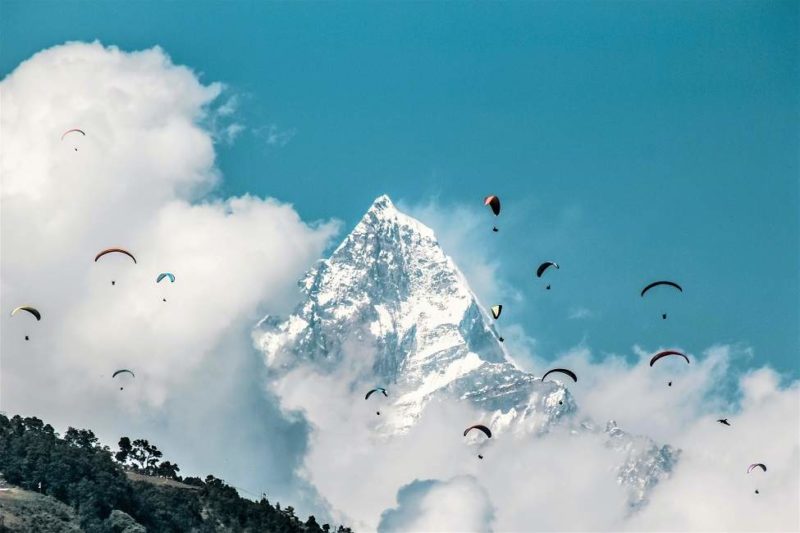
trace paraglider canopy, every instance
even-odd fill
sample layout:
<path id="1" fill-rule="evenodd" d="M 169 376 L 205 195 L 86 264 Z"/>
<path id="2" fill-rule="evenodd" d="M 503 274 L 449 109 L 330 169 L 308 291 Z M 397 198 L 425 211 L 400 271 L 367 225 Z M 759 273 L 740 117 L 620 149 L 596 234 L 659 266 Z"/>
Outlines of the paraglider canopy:
<path id="1" fill-rule="evenodd" d="M 389 397 L 385 389 L 381 387 L 378 387 L 373 389 L 366 393 L 365 400 L 369 399 L 369 398 L 372 394 L 376 392 L 381 392 L 385 397 Z"/>
<path id="2" fill-rule="evenodd" d="M 767 467 L 762 463 L 755 463 L 748 466 L 747 472 L 748 474 L 753 470 L 757 468 L 761 468 L 763 472 L 767 472 Z"/>
<path id="3" fill-rule="evenodd" d="M 492 211 L 495 216 L 499 216 L 501 208 L 499 197 L 494 195 L 490 195 L 485 197 L 484 201 L 484 205 L 486 205 L 490 207 Z"/>
<path id="4" fill-rule="evenodd" d="M 135 375 L 131 370 L 127 369 L 121 369 L 116 371 L 112 374 L 112 378 L 114 378 L 118 375 L 122 373 L 128 373 L 133 377 L 135 377 Z"/>
<path id="5" fill-rule="evenodd" d="M 649 366 L 653 366 L 655 362 L 663 358 L 668 356 L 673 355 L 679 356 L 686 360 L 687 364 L 691 363 L 689 359 L 684 353 L 678 351 L 672 350 L 667 350 L 658 353 L 653 356 L 650 361 Z"/>
<path id="6" fill-rule="evenodd" d="M 572 378 L 574 382 L 577 382 L 577 378 L 576 374 L 572 371 L 568 369 L 559 368 L 555 368 L 550 370 L 546 372 L 542 378 L 543 382 L 547 376 L 552 373 L 562 373 Z"/>
<path id="7" fill-rule="evenodd" d="M 490 308 L 492 316 L 495 320 L 499 318 L 502 312 L 503 305 L 495 305 Z"/>
<path id="8" fill-rule="evenodd" d="M 156 283 L 160 283 L 163 279 L 168 278 L 171 283 L 175 283 L 175 278 L 174 274 L 167 272 L 158 275 L 156 282 Z"/>
<path id="9" fill-rule="evenodd" d="M 119 253 L 124 254 L 128 256 L 136 263 L 138 262 L 132 253 L 124 249 L 120 248 L 110 248 L 102 251 L 97 254 L 94 260 L 96 262 L 102 257 L 108 254 L 113 253 Z"/>
<path id="10" fill-rule="evenodd" d="M 548 268 L 553 267 L 556 269 L 560 268 L 558 264 L 554 262 L 548 261 L 547 261 L 543 263 L 537 268 L 536 276 L 540 278 Z"/>
<path id="11" fill-rule="evenodd" d="M 682 292 L 682 287 L 675 282 L 664 280 L 656 281 L 649 284 L 643 288 L 640 295 L 642 297 L 651 289 L 657 286 L 665 285 L 673 287 Z"/>
<path id="12" fill-rule="evenodd" d="M 476 429 L 484 433 L 487 438 L 491 438 L 492 434 L 490 429 L 484 425 L 478 424 L 479 425 L 474 425 L 467 428 L 463 431 L 463 436 L 467 436 L 467 435 L 471 430 Z"/>
<path id="13" fill-rule="evenodd" d="M 41 315 L 39 311 L 33 307 L 29 306 L 20 306 L 12 310 L 10 316 L 14 316 L 18 311 L 25 311 L 29 313 L 35 317 L 37 321 L 41 321 Z"/>
<path id="14" fill-rule="evenodd" d="M 86 135 L 85 132 L 80 129 L 75 128 L 67 130 L 62 134 L 61 138 L 62 142 L 66 136 L 71 133 L 79 133 L 84 136 Z"/>

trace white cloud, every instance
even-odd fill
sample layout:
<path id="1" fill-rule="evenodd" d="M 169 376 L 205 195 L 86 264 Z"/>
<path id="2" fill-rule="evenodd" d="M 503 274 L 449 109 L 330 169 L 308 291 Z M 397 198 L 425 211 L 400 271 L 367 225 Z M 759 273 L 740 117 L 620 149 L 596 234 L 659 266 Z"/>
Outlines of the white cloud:
<path id="1" fill-rule="evenodd" d="M 385 533 L 412 531 L 425 532 L 446 531 L 490 531 L 493 518 L 493 508 L 485 491 L 472 476 L 460 476 L 447 481 L 429 480 L 417 480 L 399 489 L 397 499 L 397 508 L 387 510 L 382 515 L 378 530 Z"/>
<path id="2" fill-rule="evenodd" d="M 569 310 L 568 319 L 575 320 L 590 318 L 593 316 L 593 313 L 588 309 L 584 307 L 574 307 Z"/>
<path id="3" fill-rule="evenodd" d="M 800 464 L 800 436 L 798 432 L 800 384 L 783 385 L 769 368 L 755 371 L 740 379 L 738 396 L 731 401 L 716 397 L 720 383 L 730 377 L 729 362 L 738 356 L 732 347 L 717 346 L 692 357 L 692 365 L 648 365 L 648 357 L 629 365 L 621 356 L 594 361 L 588 348 L 576 349 L 551 365 L 572 367 L 580 377 L 577 384 L 569 386 L 580 408 L 575 421 L 590 418 L 601 424 L 614 417 L 628 433 L 647 434 L 681 449 L 680 461 L 671 478 L 661 481 L 642 510 L 634 513 L 628 505 L 626 489 L 617 483 L 616 472 L 623 458 L 606 445 L 603 436 L 562 427 L 543 437 L 501 433 L 477 448 L 462 439 L 461 428 L 486 417 L 463 402 L 443 401 L 430 403 L 417 423 L 406 435 L 385 437 L 373 405 L 363 400 L 363 392 L 373 385 L 369 377 L 373 352 L 368 342 L 347 346 L 348 360 L 333 372 L 303 365 L 273 384 L 284 408 L 303 415 L 313 428 L 308 451 L 302 462 L 302 474 L 328 502 L 335 517 L 361 530 L 404 531 L 588 531 L 611 530 L 650 531 L 788 531 L 800 527 L 797 505 Z M 768 463 L 768 473 L 744 474 L 747 465 L 755 461 Z M 382 417 L 391 417 L 391 407 L 382 405 Z M 716 418 L 729 418 L 730 428 L 717 423 Z M 459 497 L 462 505 L 449 511 Z"/>
<path id="4" fill-rule="evenodd" d="M 271 124 L 255 129 L 254 132 L 259 137 L 263 138 L 267 145 L 272 147 L 281 148 L 287 145 L 296 134 L 297 132 L 295 128 L 285 129 L 281 129 L 275 124 Z"/>
<path id="5" fill-rule="evenodd" d="M 202 468 L 256 484 L 283 475 L 284 491 L 292 482 L 293 456 L 303 451 L 304 429 L 281 418 L 253 377 L 262 367 L 246 336 L 252 324 L 266 312 L 286 312 L 295 299 L 295 280 L 317 259 L 339 226 L 333 222 L 306 224 L 288 204 L 247 196 L 207 202 L 202 198 L 222 180 L 215 163 L 213 116 L 232 117 L 237 106 L 234 98 L 213 110 L 223 88 L 220 84 L 203 85 L 189 68 L 173 64 L 160 48 L 130 53 L 98 44 L 71 43 L 39 52 L 2 80 L 2 214 L 2 302 L 5 310 L 23 302 L 35 305 L 44 313 L 40 324 L 20 316 L 3 318 L 1 406 L 4 411 L 41 416 L 58 427 L 69 425 L 91 427 L 112 445 L 121 434 L 149 437 L 183 466 Z M 135 369 L 137 379 L 121 393 L 110 377 L 112 371 L 121 367 Z M 129 248 L 139 263 L 111 255 L 93 263 L 96 251 L 113 246 Z M 236 448 L 268 457 L 228 457 L 220 451 L 231 447 L 236 438 Z M 262 451 L 270 424 L 285 431 L 275 438 L 273 450 Z M 164 270 L 176 273 L 176 283 L 155 284 L 155 276 Z M 75 126 L 87 132 L 60 139 L 62 132 Z M 244 428 L 262 415 L 263 431 Z M 264 473 L 252 473 L 252 464 L 265 466 Z M 228 137 L 235 137 L 234 124 L 228 124 Z M 223 435 L 208 435 L 211 426 Z"/>

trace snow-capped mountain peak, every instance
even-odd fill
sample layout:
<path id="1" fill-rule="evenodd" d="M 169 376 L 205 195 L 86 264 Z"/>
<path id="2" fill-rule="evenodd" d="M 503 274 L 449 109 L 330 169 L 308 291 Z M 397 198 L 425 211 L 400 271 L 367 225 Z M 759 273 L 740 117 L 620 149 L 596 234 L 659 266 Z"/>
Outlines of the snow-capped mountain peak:
<path id="1" fill-rule="evenodd" d="M 495 434 L 506 432 L 538 434 L 548 432 L 552 425 L 575 414 L 577 409 L 571 393 L 558 381 L 544 381 L 519 369 L 507 355 L 491 317 L 480 304 L 461 271 L 443 251 L 431 229 L 397 209 L 387 195 L 378 197 L 355 227 L 327 259 L 319 261 L 300 282 L 302 299 L 290 317 L 264 317 L 254 335 L 271 372 L 278 374 L 307 363 L 323 372 L 335 372 L 356 351 L 359 362 L 368 361 L 366 368 L 361 368 L 351 386 L 355 389 L 366 383 L 379 383 L 391 389 L 392 410 L 383 419 L 382 430 L 389 435 L 407 430 L 416 423 L 428 403 L 437 398 L 454 398 L 468 402 L 484 413 Z M 636 453 L 625 462 L 637 464 Z M 663 472 L 656 470 L 651 477 L 656 480 Z M 609 440 L 618 435 L 608 431 Z"/>

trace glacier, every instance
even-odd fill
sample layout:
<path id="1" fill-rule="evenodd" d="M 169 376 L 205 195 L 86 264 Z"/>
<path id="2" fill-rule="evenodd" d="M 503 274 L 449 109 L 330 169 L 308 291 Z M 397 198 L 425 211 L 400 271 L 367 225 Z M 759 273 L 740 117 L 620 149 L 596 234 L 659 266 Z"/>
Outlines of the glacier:
<path id="1" fill-rule="evenodd" d="M 431 229 L 396 208 L 388 196 L 378 197 L 355 227 L 327 259 L 317 262 L 300 282 L 301 301 L 288 317 L 266 316 L 257 325 L 252 335 L 272 376 L 279 376 L 303 364 L 330 371 L 345 363 L 347 353 L 355 348 L 353 342 L 369 347 L 363 357 L 372 364 L 361 372 L 360 380 L 389 388 L 392 407 L 377 430 L 387 437 L 408 431 L 419 419 L 427 405 L 438 398 L 456 398 L 475 406 L 498 437 L 507 432 L 535 438 L 557 427 L 603 435 L 607 446 L 619 454 L 618 482 L 627 488 L 632 511 L 646 502 L 648 491 L 670 474 L 679 458 L 679 451 L 668 445 L 658 445 L 647 437 L 628 434 L 610 420 L 604 429 L 593 421 L 581 418 L 575 399 L 559 380 L 544 381 L 520 369 L 503 345 L 494 322 L 474 294 L 463 274 L 441 247 Z"/>

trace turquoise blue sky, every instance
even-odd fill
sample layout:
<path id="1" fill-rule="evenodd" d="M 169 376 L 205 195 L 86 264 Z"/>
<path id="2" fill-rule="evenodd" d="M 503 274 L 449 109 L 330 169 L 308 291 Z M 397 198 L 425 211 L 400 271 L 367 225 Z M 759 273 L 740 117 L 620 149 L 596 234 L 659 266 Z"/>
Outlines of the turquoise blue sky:
<path id="1" fill-rule="evenodd" d="M 523 324 L 543 356 L 553 356 L 583 340 L 598 352 L 630 353 L 630 346 L 674 345 L 697 352 L 715 343 L 741 343 L 755 350 L 746 367 L 769 363 L 787 375 L 800 376 L 798 156 L 800 113 L 800 2 L 627 2 L 435 3 L 93 2 L 1 1 L 2 77 L 37 51 L 70 40 L 95 40 L 130 51 L 160 45 L 178 62 L 201 72 L 204 82 L 223 81 L 240 100 L 236 119 L 248 128 L 232 145 L 219 145 L 219 165 L 226 179 L 216 196 L 250 193 L 292 202 L 305 219 L 340 218 L 350 227 L 381 192 L 412 205 L 436 199 L 443 209 L 469 204 L 490 230 L 492 220 L 481 204 L 486 193 L 498 194 L 505 205 L 491 251 L 500 263 L 498 275 L 520 291 L 522 300 L 505 307 L 503 320 Z M 680 298 L 664 292 L 644 303 L 637 294 L 643 284 L 655 278 L 673 278 L 686 288 Z M 563 268 L 552 276 L 553 290 L 545 293 L 532 271 L 545 259 L 557 260 Z M 294 132 L 283 147 L 266 142 L 272 124 L 277 132 Z M 586 319 L 569 320 L 568 313 L 581 306 L 592 312 Z M 662 307 L 671 319 L 660 321 Z"/>

